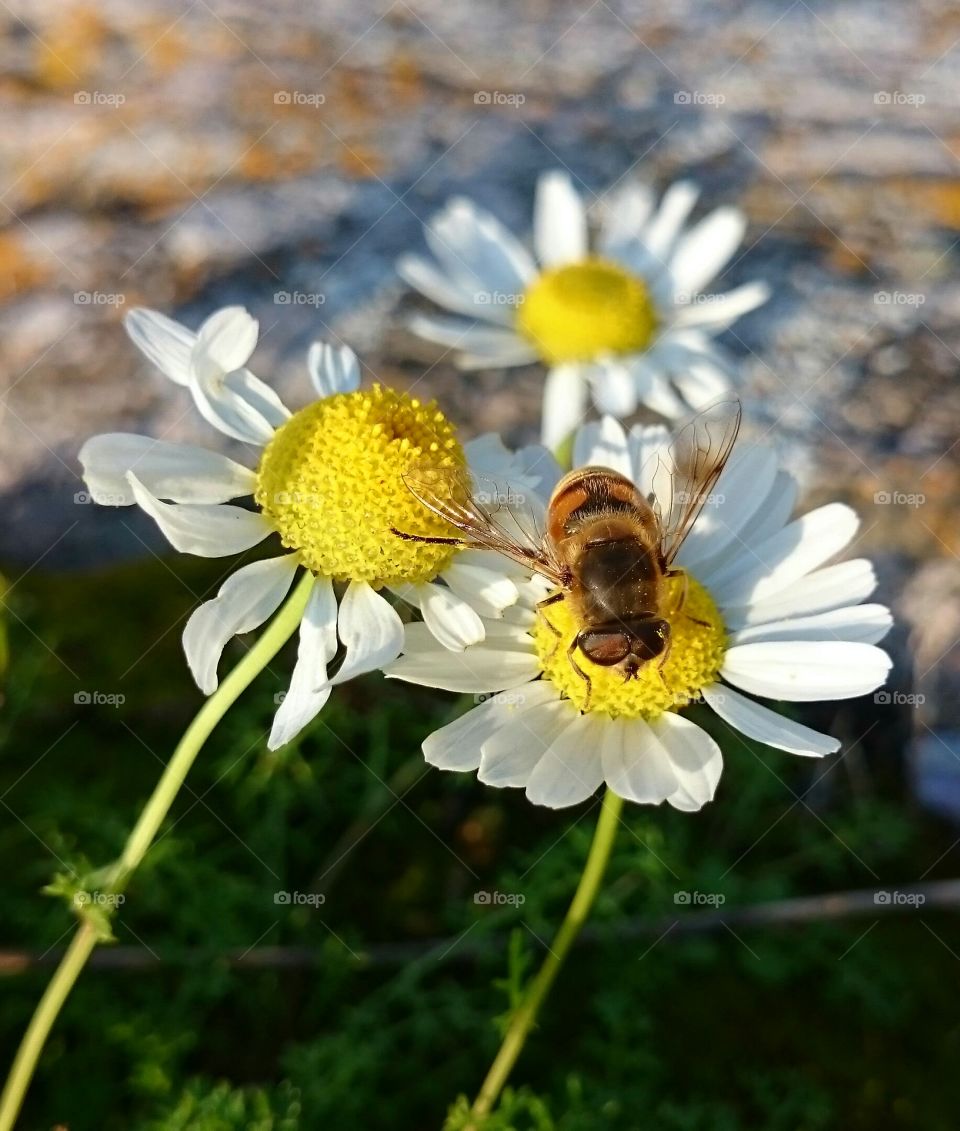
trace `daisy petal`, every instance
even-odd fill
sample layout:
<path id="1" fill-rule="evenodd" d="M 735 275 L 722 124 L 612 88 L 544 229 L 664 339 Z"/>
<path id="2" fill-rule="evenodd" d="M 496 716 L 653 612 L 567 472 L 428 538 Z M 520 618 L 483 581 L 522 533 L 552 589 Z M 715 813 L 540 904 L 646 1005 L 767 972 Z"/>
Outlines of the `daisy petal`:
<path id="1" fill-rule="evenodd" d="M 443 647 L 453 652 L 461 652 L 468 646 L 484 640 L 484 625 L 480 617 L 472 607 L 449 588 L 431 583 L 416 586 L 420 608 L 425 622 L 433 635 Z"/>
<path id="2" fill-rule="evenodd" d="M 892 626 L 893 620 L 890 609 L 878 604 L 845 607 L 800 618 L 788 618 L 740 629 L 730 637 L 733 645 L 767 641 L 811 640 L 820 641 L 838 640 L 874 644 L 883 638 Z"/>
<path id="3" fill-rule="evenodd" d="M 676 182 L 668 188 L 662 199 L 659 209 L 647 226 L 642 235 L 642 241 L 647 254 L 654 265 L 665 266 L 675 240 L 698 198 L 699 190 L 692 182 Z"/>
<path id="4" fill-rule="evenodd" d="M 486 645 L 467 649 L 462 653 L 453 653 L 440 649 L 409 652 L 388 666 L 385 675 L 408 682 L 455 692 L 483 693 L 511 689 L 535 679 L 540 671 L 539 661 L 529 647 L 524 648 L 494 647 L 488 631 Z"/>
<path id="5" fill-rule="evenodd" d="M 291 414 L 274 390 L 247 369 L 239 369 L 226 375 L 224 383 L 228 390 L 240 398 L 265 420 L 271 431 L 284 423 L 290 418 Z M 267 431 L 257 421 L 258 435 L 266 435 Z"/>
<path id="6" fill-rule="evenodd" d="M 453 592 L 483 616 L 498 618 L 504 609 L 515 604 L 519 598 L 519 592 L 515 583 L 500 570 L 454 561 L 441 575 Z"/>
<path id="7" fill-rule="evenodd" d="M 621 425 L 611 416 L 606 416 L 600 421 L 587 423 L 578 430 L 574 444 L 573 467 L 598 465 L 611 468 L 628 477 L 631 477 L 632 465 L 626 435 Z"/>
<path id="8" fill-rule="evenodd" d="M 124 325 L 130 338 L 140 351 L 160 369 L 169 379 L 182 386 L 187 386 L 190 376 L 190 356 L 196 340 L 196 334 L 177 322 L 155 311 L 144 308 L 133 308 L 125 316 Z"/>
<path id="9" fill-rule="evenodd" d="M 461 293 L 476 297 L 482 294 L 491 307 L 493 295 L 508 297 L 521 294 L 536 270 L 530 255 L 515 237 L 489 213 L 476 207 L 471 201 L 456 197 L 427 226 L 424 233 L 428 245 L 448 276 L 454 281 Z"/>
<path id="10" fill-rule="evenodd" d="M 135 434 L 114 433 L 95 436 L 84 443 L 79 453 L 85 481 L 95 502 L 105 505 L 131 505 L 136 501 L 125 474 L 132 470 L 151 493 L 160 498 L 186 503 L 217 503 L 252 494 L 256 483 L 256 473 L 222 455 L 197 446 L 162 441 Z"/>
<path id="11" fill-rule="evenodd" d="M 724 618 L 729 628 L 739 628 L 749 625 L 770 623 L 787 617 L 804 616 L 852 605 L 869 597 L 876 588 L 877 581 L 875 572 L 870 562 L 864 559 L 855 559 L 814 571 L 797 581 L 788 589 L 769 598 L 746 606 L 728 606 L 724 608 Z"/>
<path id="12" fill-rule="evenodd" d="M 737 208 L 725 207 L 715 210 L 688 231 L 679 241 L 670 262 L 669 272 L 676 299 L 681 297 L 692 298 L 725 267 L 741 242 L 746 229 L 746 218 Z"/>
<path id="13" fill-rule="evenodd" d="M 640 719 L 612 719 L 606 729 L 602 749 L 602 762 L 604 778 L 608 786 L 621 797 L 639 803 L 659 804 L 680 788 L 677 776 L 662 744 L 653 737 L 649 724 Z"/>
<path id="14" fill-rule="evenodd" d="M 407 254 L 401 257 L 396 264 L 397 273 L 412 287 L 441 307 L 470 318 L 493 322 L 512 327 L 515 319 L 515 307 L 513 303 L 496 302 L 480 302 L 475 286 L 471 291 L 464 291 L 462 286 L 436 268 L 433 264 L 419 256 Z"/>
<path id="15" fill-rule="evenodd" d="M 325 704 L 331 692 L 331 686 L 327 681 L 327 665 L 337 652 L 337 604 L 332 583 L 329 578 L 317 577 L 311 591 L 303 615 L 299 632 L 298 655 L 289 687 L 275 715 L 267 747 L 272 751 L 291 741 L 319 712 Z"/>
<path id="16" fill-rule="evenodd" d="M 720 718 L 750 739 L 797 755 L 820 757 L 836 752 L 840 747 L 840 741 L 787 718 L 720 683 L 701 689 L 704 699 Z"/>
<path id="17" fill-rule="evenodd" d="M 256 345 L 259 331 L 258 322 L 242 307 L 235 306 L 222 308 L 205 320 L 198 332 L 194 360 L 202 367 L 208 366 L 213 371 L 224 374 L 243 368 L 251 356 Z"/>
<path id="18" fill-rule="evenodd" d="M 648 186 L 634 183 L 628 183 L 620 189 L 608 193 L 604 202 L 604 217 L 598 239 L 598 250 L 602 256 L 615 259 L 622 259 L 625 249 L 635 240 L 649 219 L 654 207 L 654 194 Z"/>
<path id="19" fill-rule="evenodd" d="M 128 472 L 126 478 L 137 504 L 154 519 L 172 546 L 179 551 L 203 557 L 222 557 L 241 552 L 257 544 L 272 533 L 272 526 L 260 512 L 251 512 L 238 507 L 225 504 L 217 505 L 165 503 L 154 497 L 132 471 Z"/>
<path id="20" fill-rule="evenodd" d="M 583 421 L 587 413 L 588 387 L 583 367 L 576 363 L 566 363 L 554 366 L 547 373 L 543 393 L 542 444 L 555 452 Z"/>
<path id="21" fill-rule="evenodd" d="M 559 700 L 555 689 L 546 681 L 538 681 L 529 685 L 529 689 L 544 688 L 538 701 L 531 704 L 522 714 L 499 728 L 483 742 L 478 778 L 482 783 L 497 788 L 521 788 L 526 786 L 534 769 L 552 743 L 571 723 L 576 714 L 569 702 Z M 524 688 L 522 694 L 528 694 L 528 688 Z"/>
<path id="22" fill-rule="evenodd" d="M 727 650 L 721 672 L 723 678 L 743 690 L 763 697 L 791 701 L 831 700 L 852 698 L 869 693 L 884 683 L 891 666 L 891 660 L 885 652 L 873 645 L 842 641 L 801 641 L 737 644 Z"/>
<path id="23" fill-rule="evenodd" d="M 327 343 L 318 341 L 311 344 L 308 351 L 308 369 L 311 383 L 320 398 L 326 398 L 336 394 L 356 391 L 360 386 L 360 369 L 356 354 L 346 346 L 337 348 Z"/>
<path id="24" fill-rule="evenodd" d="M 858 515 L 849 507 L 838 502 L 817 508 L 791 523 L 765 541 L 752 547 L 752 564 L 748 565 L 738 556 L 712 577 L 712 592 L 724 604 L 744 604 L 762 600 L 782 591 L 844 549 L 854 536 L 859 525 Z"/>
<path id="25" fill-rule="evenodd" d="M 580 197 L 567 174 L 559 171 L 552 171 L 541 175 L 537 184 L 534 211 L 534 247 L 540 263 L 547 267 L 555 267 L 585 259 L 588 251 L 586 214 Z"/>
<path id="26" fill-rule="evenodd" d="M 404 630 L 399 615 L 389 602 L 365 582 L 351 581 L 341 599 L 338 618 L 338 633 L 346 651 L 341 667 L 329 682 L 331 686 L 341 684 L 356 676 L 382 668 L 397 658 L 403 646 Z"/>
<path id="27" fill-rule="evenodd" d="M 709 327 L 712 333 L 716 333 L 731 326 L 737 319 L 767 302 L 771 293 L 769 286 L 764 282 L 757 281 L 743 285 L 727 293 L 709 296 L 709 301 L 694 302 L 682 309 L 675 317 L 672 326 L 677 327 Z"/>
<path id="28" fill-rule="evenodd" d="M 224 582 L 216 597 L 204 603 L 192 613 L 184 629 L 182 641 L 188 664 L 198 686 L 204 694 L 211 695 L 218 686 L 217 669 L 224 647 L 233 636 L 249 632 L 263 624 L 276 610 L 288 592 L 297 568 L 296 555 L 289 554 L 282 557 L 254 562 L 239 569 Z"/>
<path id="29" fill-rule="evenodd" d="M 457 358 L 458 366 L 471 368 L 489 366 L 525 364 L 535 360 L 538 356 L 534 348 L 512 331 L 502 327 L 477 325 L 455 319 L 416 314 L 409 319 L 408 325 L 411 331 L 418 336 L 446 347 L 461 351 Z"/>
<path id="30" fill-rule="evenodd" d="M 689 720 L 672 712 L 666 712 L 650 725 L 654 736 L 663 746 L 678 780 L 678 789 L 666 799 L 673 807 L 694 812 L 713 799 L 722 771 L 723 761 L 719 746 L 706 732 Z"/>
<path id="31" fill-rule="evenodd" d="M 622 361 L 610 358 L 599 362 L 592 372 L 590 381 L 595 406 L 599 412 L 620 418 L 631 415 L 636 409 L 638 397 L 637 382 L 632 368 Z"/>
<path id="32" fill-rule="evenodd" d="M 532 803 L 556 809 L 580 803 L 590 797 L 602 783 L 601 747 L 606 720 L 590 714 L 577 716 L 556 736 L 531 773 L 526 786 L 526 797 Z"/>

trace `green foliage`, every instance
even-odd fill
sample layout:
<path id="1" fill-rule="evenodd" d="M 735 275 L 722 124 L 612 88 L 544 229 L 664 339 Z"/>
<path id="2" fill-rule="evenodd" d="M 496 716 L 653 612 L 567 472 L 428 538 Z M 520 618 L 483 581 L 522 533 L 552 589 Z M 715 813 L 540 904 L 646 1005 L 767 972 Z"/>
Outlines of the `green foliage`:
<path id="1" fill-rule="evenodd" d="M 504 1017 L 533 973 L 571 895 L 590 841 L 597 809 L 535 810 L 517 792 L 486 790 L 469 775 L 442 774 L 425 767 L 418 747 L 424 735 L 463 709 L 450 698 L 372 677 L 341 689 L 303 740 L 270 754 L 263 740 L 293 659 L 283 652 L 213 735 L 153 850 L 108 919 L 119 945 L 146 957 L 146 966 L 87 970 L 53 1033 L 22 1126 L 68 1125 L 72 1131 L 310 1131 L 328 1126 L 383 1131 L 463 1128 L 469 1101 L 496 1050 Z M 628 806 L 589 932 L 570 957 L 487 1131 L 872 1131 L 876 1128 L 952 1131 L 959 1102 L 960 1023 L 953 993 L 960 928 L 946 913 L 700 932 L 670 926 L 698 909 L 675 905 L 677 891 L 723 894 L 727 908 L 848 887 L 895 886 L 894 879 L 950 875 L 952 835 L 894 799 L 855 791 L 842 766 L 799 759 L 724 736 L 726 767 L 717 802 L 698 816 Z M 182 730 L 199 704 L 170 625 L 217 583 L 217 564 L 191 563 L 180 587 L 164 565 L 73 581 L 31 575 L 18 587 L 6 708 L 0 717 L 0 790 L 10 818 L 0 826 L 0 852 L 7 863 L 3 946 L 40 954 L 63 943 L 75 921 L 75 894 L 95 892 Z M 46 966 L 7 977 L 1 985 L 3 1046 L 11 1051 L 51 971 Z M 256 961 L 271 947 L 296 948 L 297 964 L 279 967 Z M 75 704 L 81 689 L 123 694 L 119 705 Z M 523 905 L 476 903 L 475 892 L 522 894 Z M 62 898 L 42 899 L 45 884 Z"/>

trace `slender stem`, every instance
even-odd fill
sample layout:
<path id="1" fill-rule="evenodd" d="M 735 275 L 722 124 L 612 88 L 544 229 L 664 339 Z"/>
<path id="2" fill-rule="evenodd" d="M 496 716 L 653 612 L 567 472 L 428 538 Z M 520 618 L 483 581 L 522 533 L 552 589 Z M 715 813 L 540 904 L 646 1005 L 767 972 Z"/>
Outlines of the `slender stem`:
<path id="1" fill-rule="evenodd" d="M 537 1019 L 538 1012 L 550 989 L 576 936 L 589 915 L 607 865 L 615 837 L 623 799 L 607 788 L 585 867 L 570 905 L 547 956 L 513 1015 L 497 1055 L 490 1068 L 470 1112 L 472 1118 L 464 1131 L 475 1131 L 490 1112 L 509 1076 Z"/>
<path id="2" fill-rule="evenodd" d="M 297 629 L 313 583 L 313 575 L 307 572 L 270 625 L 202 707 L 183 735 L 132 831 L 105 887 L 112 894 L 122 890 L 150 847 L 204 742 L 227 711 Z M 47 1037 L 64 1003 L 98 941 L 96 928 L 88 921 L 82 921 L 35 1010 L 19 1048 L 0 1099 L 0 1131 L 11 1131 L 19 1113 Z"/>

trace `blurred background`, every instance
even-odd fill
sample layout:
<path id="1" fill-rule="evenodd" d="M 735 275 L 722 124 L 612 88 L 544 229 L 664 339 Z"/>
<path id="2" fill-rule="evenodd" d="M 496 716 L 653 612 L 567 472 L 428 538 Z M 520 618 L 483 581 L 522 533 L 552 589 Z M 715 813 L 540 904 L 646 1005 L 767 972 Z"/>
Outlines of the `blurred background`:
<path id="1" fill-rule="evenodd" d="M 960 11 L 942 0 L 731 4 L 418 0 L 295 3 L 7 0 L 0 8 L 0 375 L 0 565 L 7 580 L 4 702 L 0 718 L 0 851 L 7 864 L 0 946 L 0 1039 L 10 1055 L 73 922 L 68 908 L 38 891 L 56 873 L 81 874 L 113 857 L 199 699 L 178 650 L 181 623 L 234 566 L 170 556 L 146 516 L 89 505 L 75 454 L 87 435 L 116 429 L 216 445 L 187 400 L 136 354 L 121 328 L 125 309 L 148 304 L 195 326 L 220 305 L 243 303 L 261 322 L 253 368 L 295 408 L 308 401 L 305 349 L 317 337 L 349 343 L 377 378 L 435 396 L 467 435 L 494 429 L 516 444 L 536 436 L 542 381 L 538 368 L 459 375 L 447 354 L 410 336 L 402 319 L 418 305 L 393 272 L 396 255 L 422 246 L 422 222 L 454 192 L 471 196 L 521 234 L 529 230 L 534 182 L 544 169 L 567 168 L 588 200 L 627 175 L 657 186 L 688 176 L 702 185 L 701 210 L 736 202 L 751 224 L 723 287 L 763 277 L 774 297 L 722 338 L 742 367 L 747 413 L 775 431 L 811 502 L 845 498 L 864 519 L 855 552 L 873 557 L 898 624 L 889 642 L 897 667 L 887 694 L 802 716 L 845 737 L 844 755 L 813 766 L 762 747 L 730 748 L 717 802 L 698 817 L 632 810 L 593 926 L 571 959 L 492 1128 L 782 1129 L 956 1127 L 960 936 L 953 879 L 960 857 L 960 654 L 958 313 Z M 293 659 L 283 655 L 215 736 L 115 920 L 118 945 L 99 954 L 53 1033 L 23 1127 L 194 1129 L 439 1128 L 457 1095 L 475 1091 L 499 1038 L 497 1027 L 566 905 L 587 848 L 596 810 L 534 811 L 519 797 L 426 769 L 417 750 L 424 733 L 460 713 L 464 704 L 372 678 L 351 684 L 300 742 L 268 755 L 263 736 Z M 519 898 L 476 902 L 484 890 Z"/>

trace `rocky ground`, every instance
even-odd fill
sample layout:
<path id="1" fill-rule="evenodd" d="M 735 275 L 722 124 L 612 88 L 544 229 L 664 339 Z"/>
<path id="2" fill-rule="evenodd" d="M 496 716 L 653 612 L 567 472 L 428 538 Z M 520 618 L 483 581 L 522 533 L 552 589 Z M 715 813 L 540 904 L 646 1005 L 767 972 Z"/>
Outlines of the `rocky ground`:
<path id="1" fill-rule="evenodd" d="M 398 252 L 421 245 L 421 221 L 453 191 L 467 192 L 521 231 L 529 225 L 532 186 L 540 170 L 565 165 L 591 194 L 628 172 L 661 187 L 681 174 L 703 184 L 703 207 L 736 200 L 750 216 L 749 237 L 726 282 L 768 278 L 775 298 L 728 333 L 726 346 L 742 360 L 749 411 L 780 428 L 787 456 L 804 471 L 813 497 L 848 497 L 865 516 L 861 549 L 876 558 L 899 620 L 900 681 L 928 696 L 916 723 L 960 726 L 960 576 L 955 501 L 960 484 L 959 301 L 955 247 L 960 216 L 956 98 L 960 68 L 960 11 L 939 0 L 904 5 L 891 2 L 661 4 L 619 0 L 573 3 L 418 0 L 254 4 L 245 0 L 74 3 L 12 0 L 2 8 L 0 283 L 0 372 L 3 376 L 0 554 L 14 574 L 36 562 L 67 569 L 144 551 L 110 514 L 78 502 L 77 447 L 92 432 L 121 429 L 213 443 L 184 400 L 137 356 L 120 328 L 123 309 L 138 303 L 161 308 L 192 324 L 224 302 L 243 302 L 263 327 L 254 367 L 295 406 L 307 399 L 303 354 L 317 335 L 343 338 L 383 378 L 439 397 L 452 415 L 473 430 L 500 429 L 514 442 L 534 433 L 542 380 L 537 369 L 461 376 L 448 359 L 402 330 L 402 313 L 414 304 L 391 269 Z M 317 295 L 310 305 L 278 302 L 280 292 Z"/>

